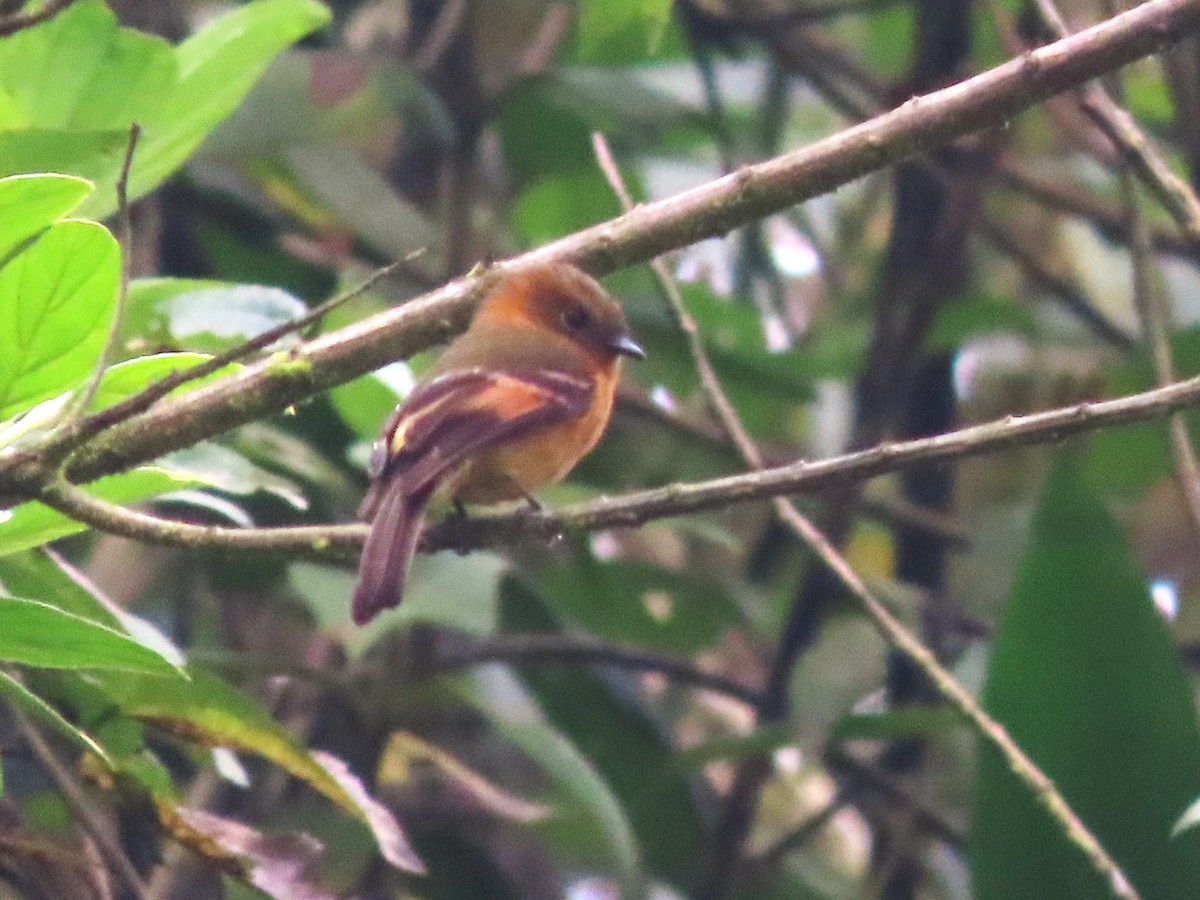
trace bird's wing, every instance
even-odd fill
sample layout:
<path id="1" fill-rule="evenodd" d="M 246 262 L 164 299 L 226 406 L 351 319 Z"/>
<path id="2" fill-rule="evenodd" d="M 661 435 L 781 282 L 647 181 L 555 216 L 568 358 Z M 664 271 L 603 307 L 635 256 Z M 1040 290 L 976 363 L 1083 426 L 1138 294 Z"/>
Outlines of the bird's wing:
<path id="1" fill-rule="evenodd" d="M 394 414 L 372 456 L 371 475 L 377 483 L 399 474 L 405 483 L 407 492 L 418 493 L 435 484 L 480 450 L 519 439 L 538 428 L 550 426 L 583 414 L 590 407 L 595 389 L 587 378 L 550 370 L 535 373 L 474 369 L 445 373 L 418 387 Z"/>

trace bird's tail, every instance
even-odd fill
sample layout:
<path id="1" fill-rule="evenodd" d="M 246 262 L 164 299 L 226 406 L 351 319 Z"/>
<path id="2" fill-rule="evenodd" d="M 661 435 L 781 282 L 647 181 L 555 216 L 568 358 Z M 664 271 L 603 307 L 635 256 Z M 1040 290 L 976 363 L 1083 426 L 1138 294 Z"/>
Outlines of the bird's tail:
<path id="1" fill-rule="evenodd" d="M 401 601 L 407 570 L 415 552 L 421 529 L 424 511 L 433 492 L 427 488 L 411 493 L 407 490 L 402 477 L 392 476 L 382 487 L 377 497 L 372 523 L 360 558 L 358 582 L 352 599 L 351 614 L 355 624 L 364 625 L 384 609 L 398 605 Z"/>

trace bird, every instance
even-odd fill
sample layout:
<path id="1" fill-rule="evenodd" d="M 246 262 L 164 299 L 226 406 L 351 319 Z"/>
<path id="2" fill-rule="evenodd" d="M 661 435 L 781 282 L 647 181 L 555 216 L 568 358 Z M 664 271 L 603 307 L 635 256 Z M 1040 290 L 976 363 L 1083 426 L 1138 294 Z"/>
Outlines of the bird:
<path id="1" fill-rule="evenodd" d="M 448 345 L 434 366 L 385 422 L 369 463 L 371 484 L 358 513 L 370 522 L 351 604 L 351 619 L 359 626 L 401 602 L 407 570 L 418 543 L 426 509 L 435 498 L 452 500 L 461 513 L 464 504 L 488 505 L 522 500 L 539 509 L 533 491 L 561 480 L 598 442 L 611 416 L 624 357 L 643 359 L 646 353 L 630 329 L 620 305 L 597 281 L 571 263 L 547 262 L 501 274 L 476 309 L 467 329 Z"/>

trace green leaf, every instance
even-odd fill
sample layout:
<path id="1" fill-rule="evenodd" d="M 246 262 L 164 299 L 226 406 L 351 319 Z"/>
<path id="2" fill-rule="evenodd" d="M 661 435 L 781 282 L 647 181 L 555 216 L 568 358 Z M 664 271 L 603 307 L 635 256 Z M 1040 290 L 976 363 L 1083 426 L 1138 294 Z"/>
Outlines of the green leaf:
<path id="1" fill-rule="evenodd" d="M 381 373 L 377 372 L 335 387 L 328 391 L 329 399 L 347 426 L 351 428 L 360 440 L 371 441 L 378 436 L 381 424 L 399 403 L 400 396 L 391 384 L 390 372 Z"/>
<path id="2" fill-rule="evenodd" d="M 633 689 L 632 679 L 603 677 L 584 667 L 518 666 L 522 678 L 536 696 L 542 710 L 572 751 L 581 754 L 596 771 L 603 789 L 589 797 L 594 806 L 591 819 L 574 821 L 574 841 L 569 841 L 571 825 L 551 819 L 547 824 L 564 850 L 588 845 L 587 829 L 598 824 L 618 840 L 631 840 L 630 857 L 617 868 L 628 878 L 635 874 L 634 864 L 647 869 L 650 874 L 679 882 L 689 879 L 704 843 L 704 825 L 696 805 L 698 785 L 692 783 L 693 773 L 674 764 L 672 743 L 664 738 L 660 722 L 641 706 L 629 703 L 625 688 Z M 543 629 L 553 624 L 539 602 L 511 578 L 501 589 L 505 628 L 523 632 Z M 627 839 L 622 830 L 628 828 L 631 834 Z"/>
<path id="3" fill-rule="evenodd" d="M 177 675 L 180 671 L 163 657 L 124 634 L 85 618 L 68 613 L 43 602 L 18 598 L 0 598 L 0 659 L 10 662 L 53 668 L 78 669 L 111 669 L 160 675 Z"/>
<path id="4" fill-rule="evenodd" d="M 70 518 L 38 502 L 28 502 L 17 507 L 6 516 L 0 511 L 0 556 L 40 546 L 62 537 L 86 530 L 88 526 Z M 180 477 L 161 468 L 146 466 L 124 473 L 103 478 L 87 486 L 86 490 L 100 498 L 115 503 L 128 503 L 195 486 L 198 482 Z"/>
<path id="5" fill-rule="evenodd" d="M 205 136 L 235 109 L 273 58 L 294 42 L 324 25 L 330 18 L 329 10 L 316 0 L 255 0 L 214 18 L 177 48 L 175 54 L 178 76 L 157 105 L 143 119 L 144 134 L 130 178 L 130 197 L 137 197 L 159 184 L 190 156 Z M 101 217 L 112 211 L 115 197 L 108 191 L 85 208 L 89 214 Z"/>
<path id="6" fill-rule="evenodd" d="M 156 187 L 185 161 L 209 132 L 237 106 L 266 66 L 280 51 L 328 21 L 329 12 L 316 0 L 257 0 L 214 18 L 179 47 L 131 28 L 122 28 L 102 0 L 80 0 L 47 22 L 0 41 L 0 133 L 0 146 L 13 148 L 16 158 L 0 154 L 0 169 L 30 158 L 35 145 L 51 151 L 40 167 L 52 164 L 92 179 L 101 187 L 83 206 L 84 213 L 101 219 L 116 209 L 115 186 L 132 122 L 141 123 L 143 131 L 130 177 L 129 192 L 133 199 Z"/>
<path id="7" fill-rule="evenodd" d="M 555 811 L 536 828 L 562 845 L 568 841 L 587 856 L 590 865 L 611 865 L 627 885 L 637 884 L 641 877 L 641 859 L 636 837 L 619 801 L 586 756 L 556 729 L 525 717 L 518 720 L 497 715 L 495 709 L 483 709 L 501 737 L 519 748 L 545 771 L 559 797 L 559 802 L 551 804 Z"/>
<path id="8" fill-rule="evenodd" d="M 0 595 L 30 598 L 46 603 L 64 611 L 112 629 L 124 632 L 177 665 L 183 665 L 185 655 L 165 635 L 149 622 L 115 605 L 68 563 L 49 550 L 27 550 L 0 556 Z"/>
<path id="9" fill-rule="evenodd" d="M 51 604 L 62 610 L 116 630 L 123 627 L 115 608 L 100 600 L 84 586 L 84 582 L 67 574 L 64 563 L 48 551 L 25 550 L 0 556 L 0 595 L 27 597 Z"/>
<path id="10" fill-rule="evenodd" d="M 0 122 L 0 129 L 9 130 L 32 126 L 83 130 L 121 127 L 140 119 L 162 102 L 166 90 L 176 81 L 173 49 L 163 40 L 133 29 L 119 28 L 114 14 L 99 0 L 80 0 L 40 26 L 19 32 L 0 42 L 0 75 L 6 115 Z"/>
<path id="11" fill-rule="evenodd" d="M 215 676 L 201 670 L 189 669 L 190 679 L 162 682 L 130 677 L 99 676 L 103 687 L 124 713 L 151 722 L 190 741 L 253 752 L 269 760 L 317 790 L 353 816 L 368 825 L 386 859 L 394 865 L 415 872 L 422 868 L 389 812 L 370 797 L 341 761 L 326 754 L 312 754 L 254 700 Z"/>
<path id="12" fill-rule="evenodd" d="M 47 128 L 32 128 L 22 131 L 0 131 L 0 176 L 45 171 L 74 173 L 68 177 L 83 176 L 92 179 L 101 176 L 110 178 L 122 165 L 129 138 L 129 129 L 116 129 L 89 131 L 75 131 Z"/>
<path id="13" fill-rule="evenodd" d="M 1200 789 L 1200 737 L 1191 689 L 1123 535 L 1071 463 L 1061 463 L 1051 474 L 1037 518 L 1031 546 L 1018 575 L 994 645 L 984 696 L 985 706 L 1043 769 L 1145 897 L 1191 898 L 1200 879 L 1200 831 L 1171 839 L 1172 826 Z M 1107 886 L 995 752 L 986 748 L 978 775 L 971 855 L 979 897 L 1107 897 Z"/>
<path id="14" fill-rule="evenodd" d="M 580 13 L 579 36 L 579 56 L 587 61 L 626 64 L 637 61 L 658 48 L 670 20 L 672 0 L 584 0 Z"/>
<path id="15" fill-rule="evenodd" d="M 115 238 L 100 223 L 71 220 L 55 223 L 25 251 L 0 270 L 0 345 L 5 348 L 0 357 L 0 421 L 31 405 L 71 389 L 86 378 L 101 351 L 114 310 L 119 281 L 120 251 Z"/>
<path id="16" fill-rule="evenodd" d="M 89 182 L 72 176 L 53 174 L 35 174 L 0 178 L 0 269 L 27 242 L 77 206 L 93 188 Z M 5 157 L 0 145 L 0 160 Z"/>

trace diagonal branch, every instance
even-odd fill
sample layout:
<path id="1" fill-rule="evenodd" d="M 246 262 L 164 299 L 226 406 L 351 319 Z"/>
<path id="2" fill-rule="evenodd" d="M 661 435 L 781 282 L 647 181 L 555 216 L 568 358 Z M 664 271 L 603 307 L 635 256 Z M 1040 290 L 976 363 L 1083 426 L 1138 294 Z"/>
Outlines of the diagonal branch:
<path id="1" fill-rule="evenodd" d="M 1011 416 L 927 438 L 884 444 L 822 460 L 804 461 L 700 482 L 676 484 L 567 506 L 551 511 L 482 514 L 466 520 L 452 518 L 426 531 L 421 546 L 426 553 L 446 549 L 469 550 L 524 541 L 551 541 L 567 531 L 638 526 L 652 520 L 681 516 L 779 496 L 813 492 L 833 485 L 864 480 L 921 462 L 954 460 L 1024 446 L 1059 443 L 1072 435 L 1159 418 L 1200 404 L 1199 376 L 1174 384 L 1109 400 L 1089 402 L 1021 416 Z M 23 498 L 35 498 L 73 518 L 102 530 L 150 543 L 233 552 L 278 552 L 325 560 L 355 559 L 367 531 L 365 524 L 248 529 L 190 525 L 132 511 L 110 504 L 67 482 L 52 480 L 47 472 L 36 467 L 22 474 L 16 485 Z"/>
<path id="2" fill-rule="evenodd" d="M 741 225 L 826 192 L 866 174 L 913 157 L 982 128 L 999 125 L 1042 100 L 1155 51 L 1200 27 L 1200 0 L 1150 0 L 1132 10 L 948 88 L 931 93 L 810 146 L 755 165 L 554 242 L 505 265 L 509 269 L 549 259 L 569 259 L 601 274 L 707 237 L 724 234 Z M 169 404 L 163 404 L 111 429 L 68 467 L 73 480 L 88 480 L 129 467 L 280 410 L 307 397 L 446 339 L 462 326 L 489 279 L 461 279 L 408 304 L 307 343 L 285 357 L 266 361 Z M 0 496 L 6 492 L 6 469 L 14 463 L 0 459 Z"/>

